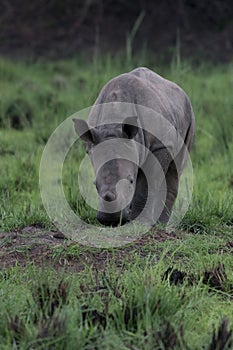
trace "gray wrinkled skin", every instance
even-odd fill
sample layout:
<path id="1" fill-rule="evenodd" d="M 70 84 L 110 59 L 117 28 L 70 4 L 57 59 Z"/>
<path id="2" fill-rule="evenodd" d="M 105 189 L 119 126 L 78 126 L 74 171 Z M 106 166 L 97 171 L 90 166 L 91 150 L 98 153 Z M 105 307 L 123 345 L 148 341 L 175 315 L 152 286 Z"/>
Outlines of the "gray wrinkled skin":
<path id="1" fill-rule="evenodd" d="M 99 205 L 97 217 L 100 222 L 105 225 L 118 225 L 136 219 L 145 206 L 144 214 L 139 220 L 153 224 L 155 220 L 155 209 L 162 206 L 158 220 L 163 223 L 168 222 L 174 202 L 177 196 L 179 179 L 185 164 L 187 153 L 190 149 L 194 138 L 194 116 L 189 98 L 179 86 L 165 79 L 148 69 L 141 67 L 113 79 L 104 86 L 93 107 L 101 105 L 99 109 L 93 108 L 88 118 L 88 125 L 84 120 L 74 119 L 75 129 L 82 139 L 93 164 L 96 176 L 95 183 L 99 197 Z M 108 151 L 113 153 L 112 159 L 99 168 L 92 156 L 94 147 L 106 140 L 120 138 L 123 142 L 130 141 L 127 145 L 129 154 L 135 155 L 138 160 L 139 167 L 133 162 L 115 157 L 118 151 L 116 146 L 108 147 Z M 104 107 L 104 103 L 123 102 L 135 104 L 132 108 L 131 119 L 126 118 L 113 109 L 114 123 L 106 124 L 113 120 Z M 153 116 L 153 121 L 138 110 L 137 105 L 145 106 L 160 115 L 175 128 L 166 141 L 161 134 L 169 134 L 160 120 Z M 161 178 L 152 167 L 151 153 L 155 156 L 162 168 L 165 178 Z M 148 184 L 143 169 L 151 170 L 154 181 L 150 187 L 151 194 L 145 208 L 148 193 Z M 167 188 L 164 202 L 160 198 L 160 192 L 159 188 L 163 188 L 164 180 Z M 127 198 L 131 198 L 131 203 L 127 203 L 121 212 L 117 209 Z M 135 141 L 146 147 L 150 152 L 139 150 Z M 186 147 L 177 144 L 177 134 L 180 135 Z M 161 137 L 157 138 L 158 132 Z M 151 133 L 144 130 L 149 129 Z M 127 124 L 129 122 L 134 125 Z"/>

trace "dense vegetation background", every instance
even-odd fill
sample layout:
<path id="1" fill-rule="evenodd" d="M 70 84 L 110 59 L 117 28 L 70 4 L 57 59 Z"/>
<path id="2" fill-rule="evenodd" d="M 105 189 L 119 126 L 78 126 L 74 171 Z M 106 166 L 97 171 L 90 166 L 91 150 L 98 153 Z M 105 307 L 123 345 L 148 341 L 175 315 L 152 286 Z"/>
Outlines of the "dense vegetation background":
<path id="1" fill-rule="evenodd" d="M 206 59 L 228 61 L 232 59 L 233 41 L 233 6 L 231 0 L 166 0 L 162 1 L 156 0 L 75 0 L 36 0 L 32 1 L 22 0 L 3 0 L 0 4 L 0 54 L 32 56 L 36 57 L 41 56 L 66 57 L 84 50 L 91 52 L 98 50 L 110 50 L 114 52 L 125 49 L 127 39 L 132 39 L 134 49 L 148 49 L 157 54 L 163 52 L 164 60 L 169 60 L 175 47 L 178 45 L 183 55 L 198 59 Z M 135 36 L 131 31 L 137 22 L 137 32 Z"/>

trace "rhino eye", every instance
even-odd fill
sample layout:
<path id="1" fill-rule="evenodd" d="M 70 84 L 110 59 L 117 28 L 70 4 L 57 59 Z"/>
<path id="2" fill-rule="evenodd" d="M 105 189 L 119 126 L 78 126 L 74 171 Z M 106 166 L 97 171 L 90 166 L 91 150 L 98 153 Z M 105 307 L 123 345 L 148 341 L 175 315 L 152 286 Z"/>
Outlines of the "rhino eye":
<path id="1" fill-rule="evenodd" d="M 89 147 L 86 149 L 86 153 L 89 154 L 90 154 L 91 150 L 91 147 Z"/>
<path id="2" fill-rule="evenodd" d="M 132 184 L 133 184 L 134 180 L 133 182 L 133 178 L 130 174 L 128 177 L 129 182 Z"/>

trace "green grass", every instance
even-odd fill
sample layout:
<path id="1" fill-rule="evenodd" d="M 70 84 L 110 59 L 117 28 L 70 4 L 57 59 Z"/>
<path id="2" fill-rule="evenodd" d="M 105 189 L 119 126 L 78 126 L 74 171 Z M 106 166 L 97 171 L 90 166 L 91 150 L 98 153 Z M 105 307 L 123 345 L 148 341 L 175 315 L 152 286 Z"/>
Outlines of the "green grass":
<path id="1" fill-rule="evenodd" d="M 39 349 L 155 349 L 208 349 L 212 341 L 212 335 L 213 329 L 217 329 L 223 318 L 232 319 L 232 258 L 226 254 L 217 275 L 219 279 L 215 286 L 211 286 L 212 279 L 203 280 L 203 275 L 216 268 L 219 255 L 217 247 L 212 245 L 210 250 L 208 238 L 190 236 L 188 240 L 171 252 L 169 263 L 180 260 L 179 267 L 185 269 L 187 276 L 181 281 L 176 284 L 169 282 L 169 273 L 166 277 L 167 262 L 164 256 L 158 261 L 154 255 L 147 258 L 142 258 L 134 252 L 134 259 L 123 266 L 118 268 L 111 262 L 107 264 L 104 272 L 86 267 L 81 273 L 72 275 L 66 272 L 57 273 L 52 269 L 40 269 L 30 266 L 24 271 L 16 267 L 1 273 L 1 308 L 0 333 L 1 349 L 28 349 L 32 347 Z M 185 265 L 183 255 L 191 258 Z M 168 251 L 170 247 L 166 243 L 162 250 Z M 203 261 L 203 253 L 205 253 L 205 261 Z M 193 248 L 196 253 L 193 257 Z M 231 321 L 229 327 L 233 326 Z"/>
<path id="2" fill-rule="evenodd" d="M 50 248 L 53 263 L 38 267 L 29 262 L 23 270 L 19 265 L 0 271 L 0 349 L 132 349 L 231 349 L 233 345 L 218 347 L 211 346 L 213 335 L 225 317 L 229 320 L 228 329 L 233 328 L 232 309 L 233 284 L 232 271 L 233 267 L 231 246 L 233 226 L 233 176 L 232 65 L 213 66 L 206 64 L 196 67 L 188 62 L 172 62 L 169 67 L 154 63 L 144 53 L 126 63 L 124 57 L 97 57 L 92 61 L 82 56 L 67 61 L 47 62 L 12 62 L 3 58 L 0 62 L 0 232 L 23 228 L 29 225 L 39 224 L 48 229 L 55 228 L 47 216 L 41 201 L 38 184 L 39 163 L 45 145 L 52 131 L 67 117 L 79 110 L 89 106 L 93 103 L 103 85 L 111 78 L 140 65 L 147 66 L 165 77 L 178 83 L 190 96 L 196 117 L 196 139 L 191 154 L 194 171 L 194 192 L 190 207 L 179 228 L 179 239 L 135 245 L 114 249 L 102 250 L 80 246 L 69 242 Z M 77 144 L 69 153 L 64 165 L 63 180 L 66 196 L 72 207 L 88 222 L 95 223 L 95 211 L 86 205 L 78 192 L 76 182 L 78 167 L 84 153 L 77 155 Z M 56 269 L 61 258 L 68 262 L 77 260 L 83 267 L 74 273 L 69 267 Z M 173 284 L 172 272 L 165 274 L 169 267 L 186 273 L 185 277 Z M 20 254 L 27 260 L 29 252 L 23 247 Z M 99 262 L 103 252 L 107 257 L 102 266 Z M 219 336 L 223 342 L 224 334 L 223 330 Z"/>

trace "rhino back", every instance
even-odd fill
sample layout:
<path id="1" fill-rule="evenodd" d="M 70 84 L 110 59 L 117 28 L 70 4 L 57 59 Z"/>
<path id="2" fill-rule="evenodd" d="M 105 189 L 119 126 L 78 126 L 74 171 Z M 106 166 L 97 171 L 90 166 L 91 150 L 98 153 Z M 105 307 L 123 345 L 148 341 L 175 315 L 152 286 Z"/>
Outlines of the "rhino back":
<path id="1" fill-rule="evenodd" d="M 174 83 L 162 77 L 156 73 L 147 68 L 143 67 L 139 67 L 130 72 L 130 74 L 137 77 L 142 80 L 147 88 L 153 90 L 151 102 L 148 100 L 145 95 L 141 94 L 140 102 L 142 105 L 146 105 L 146 100 L 151 104 L 146 106 L 150 107 L 156 111 L 159 112 L 161 111 L 162 115 L 170 121 L 182 134 L 182 130 L 187 129 L 192 122 L 194 117 L 191 104 L 189 99 L 187 95 L 181 87 Z M 158 97 L 153 100 L 153 96 Z"/>
<path id="2" fill-rule="evenodd" d="M 144 67 L 139 67 L 128 73 L 122 74 L 112 79 L 104 86 L 95 102 L 95 106 L 112 102 L 125 102 L 148 107 L 161 115 L 171 123 L 183 138 L 185 138 L 191 124 L 194 124 L 194 117 L 190 101 L 185 92 L 176 84 L 162 77 L 149 69 Z M 107 114 L 103 112 L 105 107 L 104 104 L 103 107 L 98 108 L 98 112 L 90 113 L 88 120 L 90 125 L 94 126 L 100 123 L 104 123 Z M 139 116 L 142 128 L 144 124 L 143 116 Z M 118 117 L 123 117 L 120 113 Z"/>

